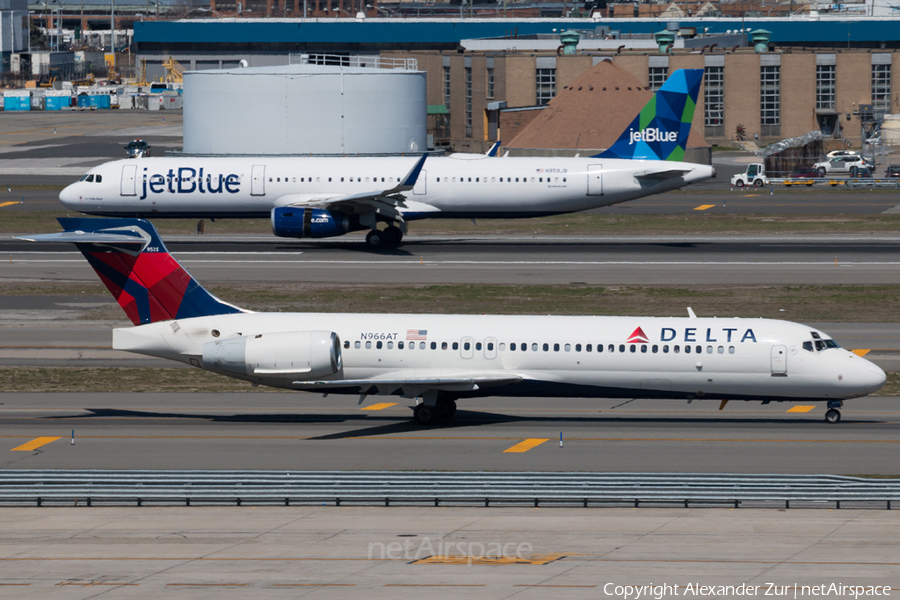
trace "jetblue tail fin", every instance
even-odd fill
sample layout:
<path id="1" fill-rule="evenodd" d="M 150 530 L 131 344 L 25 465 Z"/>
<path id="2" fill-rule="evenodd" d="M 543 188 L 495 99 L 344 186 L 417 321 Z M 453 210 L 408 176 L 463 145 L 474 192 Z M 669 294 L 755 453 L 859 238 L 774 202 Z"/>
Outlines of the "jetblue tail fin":
<path id="1" fill-rule="evenodd" d="M 683 161 L 704 69 L 682 69 L 674 71 L 614 144 L 606 151 L 595 156 L 599 158 L 614 158 Z"/>
<path id="2" fill-rule="evenodd" d="M 206 290 L 171 256 L 151 223 L 143 219 L 59 218 L 59 222 L 65 231 L 61 233 L 24 236 L 20 239 L 39 242 L 75 243 L 106 286 L 135 325 L 184 318 L 246 312 L 215 297 Z"/>

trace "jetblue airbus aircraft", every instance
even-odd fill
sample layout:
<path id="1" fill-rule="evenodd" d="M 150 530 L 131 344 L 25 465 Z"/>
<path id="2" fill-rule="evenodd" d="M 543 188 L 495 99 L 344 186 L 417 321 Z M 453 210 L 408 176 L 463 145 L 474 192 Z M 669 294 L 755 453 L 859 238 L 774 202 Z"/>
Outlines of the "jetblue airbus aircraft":
<path id="1" fill-rule="evenodd" d="M 675 189 L 716 176 L 711 166 L 683 162 L 703 69 L 675 71 L 610 149 L 590 158 L 502 157 L 477 154 L 454 154 L 442 157 L 417 157 L 175 157 L 126 159 L 99 165 L 60 193 L 60 201 L 68 208 L 91 215 L 178 218 L 270 218 L 275 236 L 297 238 L 325 238 L 368 229 L 367 244 L 374 247 L 399 245 L 409 221 L 428 218 L 524 218 L 583 211 Z"/>
<path id="2" fill-rule="evenodd" d="M 145 219 L 59 219 L 65 232 L 24 237 L 35 242 L 74 242 L 136 326 L 113 330 L 113 348 L 177 361 L 256 384 L 303 391 L 360 394 L 360 403 L 369 395 L 395 395 L 415 400 L 414 419 L 425 426 L 454 415 L 457 400 L 491 396 L 698 399 L 733 400 L 827 402 L 826 421 L 838 423 L 843 400 L 869 394 L 884 386 L 886 374 L 873 363 L 841 348 L 824 332 L 798 323 L 761 319 L 697 318 L 688 308 L 689 318 L 522 316 L 391 314 L 253 313 L 222 301 L 205 290 L 171 257 L 154 227 Z"/>

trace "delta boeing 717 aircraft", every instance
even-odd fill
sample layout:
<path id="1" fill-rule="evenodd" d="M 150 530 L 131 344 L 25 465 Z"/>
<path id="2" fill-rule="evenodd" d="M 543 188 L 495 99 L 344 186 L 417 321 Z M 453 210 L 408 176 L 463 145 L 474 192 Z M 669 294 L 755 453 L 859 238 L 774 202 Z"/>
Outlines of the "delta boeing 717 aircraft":
<path id="1" fill-rule="evenodd" d="M 146 220 L 61 218 L 64 232 L 23 237 L 31 241 L 75 243 L 136 327 L 113 330 L 113 348 L 176 361 L 255 384 L 302 391 L 360 394 L 360 403 L 369 395 L 394 395 L 414 400 L 414 417 L 419 424 L 430 425 L 454 416 L 457 400 L 492 396 L 523 397 L 707 399 L 725 403 L 730 400 L 827 402 L 826 421 L 838 423 L 842 401 L 877 391 L 886 381 L 885 373 L 873 363 L 842 348 L 827 334 L 809 326 L 778 320 L 730 318 L 698 318 L 690 311 L 685 318 L 390 314 L 254 313 L 224 302 L 209 293 L 171 257 L 154 227 Z"/>
<path id="2" fill-rule="evenodd" d="M 91 215 L 110 216 L 187 218 L 270 218 L 274 235 L 292 238 L 326 238 L 369 229 L 365 242 L 372 248 L 399 245 L 410 221 L 429 218 L 525 218 L 584 211 L 671 190 L 716 176 L 712 166 L 683 162 L 703 69 L 675 71 L 608 151 L 591 157 L 499 157 L 488 154 L 454 154 L 444 157 L 397 157 L 173 157 L 128 159 L 101 164 L 62 191 L 59 198 L 67 208 Z"/>

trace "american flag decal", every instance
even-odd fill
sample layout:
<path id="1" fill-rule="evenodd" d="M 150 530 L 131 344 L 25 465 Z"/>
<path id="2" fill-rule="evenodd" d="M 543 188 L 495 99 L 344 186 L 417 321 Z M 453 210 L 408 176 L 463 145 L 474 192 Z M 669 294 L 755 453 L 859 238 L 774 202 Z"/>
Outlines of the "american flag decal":
<path id="1" fill-rule="evenodd" d="M 408 329 L 406 337 L 407 340 L 427 340 L 427 330 L 415 329 Z"/>

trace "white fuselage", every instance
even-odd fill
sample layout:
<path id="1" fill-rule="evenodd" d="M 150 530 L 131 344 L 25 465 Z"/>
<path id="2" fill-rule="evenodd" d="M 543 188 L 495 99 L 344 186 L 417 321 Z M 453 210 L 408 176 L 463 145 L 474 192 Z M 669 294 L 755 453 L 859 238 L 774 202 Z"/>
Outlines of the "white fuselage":
<path id="1" fill-rule="evenodd" d="M 331 381 L 367 379 L 393 381 L 418 377 L 447 378 L 483 373 L 497 378 L 504 374 L 520 377 L 518 383 L 468 391 L 457 396 L 509 396 L 690 398 L 778 400 L 835 400 L 862 396 L 882 387 L 886 374 L 870 361 L 836 346 L 826 334 L 798 323 L 762 319 L 612 317 L 320 314 L 247 313 L 193 318 L 169 321 L 114 331 L 114 348 L 200 365 L 205 343 L 240 336 L 320 330 L 333 331 L 340 337 L 343 368 L 326 378 Z M 240 377 L 267 385 L 305 390 L 301 378 L 295 375 L 286 377 Z M 392 386 L 377 393 L 398 393 Z"/>
<path id="2" fill-rule="evenodd" d="M 81 180 L 63 189 L 59 200 L 68 208 L 90 214 L 113 216 L 217 218 L 215 217 L 268 217 L 273 207 L 310 205 L 331 198 L 363 193 L 377 193 L 395 187 L 416 163 L 418 156 L 406 157 L 208 157 L 122 159 L 95 167 Z M 711 166 L 680 162 L 587 158 L 488 157 L 480 154 L 428 158 L 413 190 L 405 192 L 406 201 L 400 210 L 406 220 L 435 217 L 528 217 L 581 211 L 670 190 L 715 176 Z M 665 173 L 657 177 L 646 177 L 654 173 Z"/>

